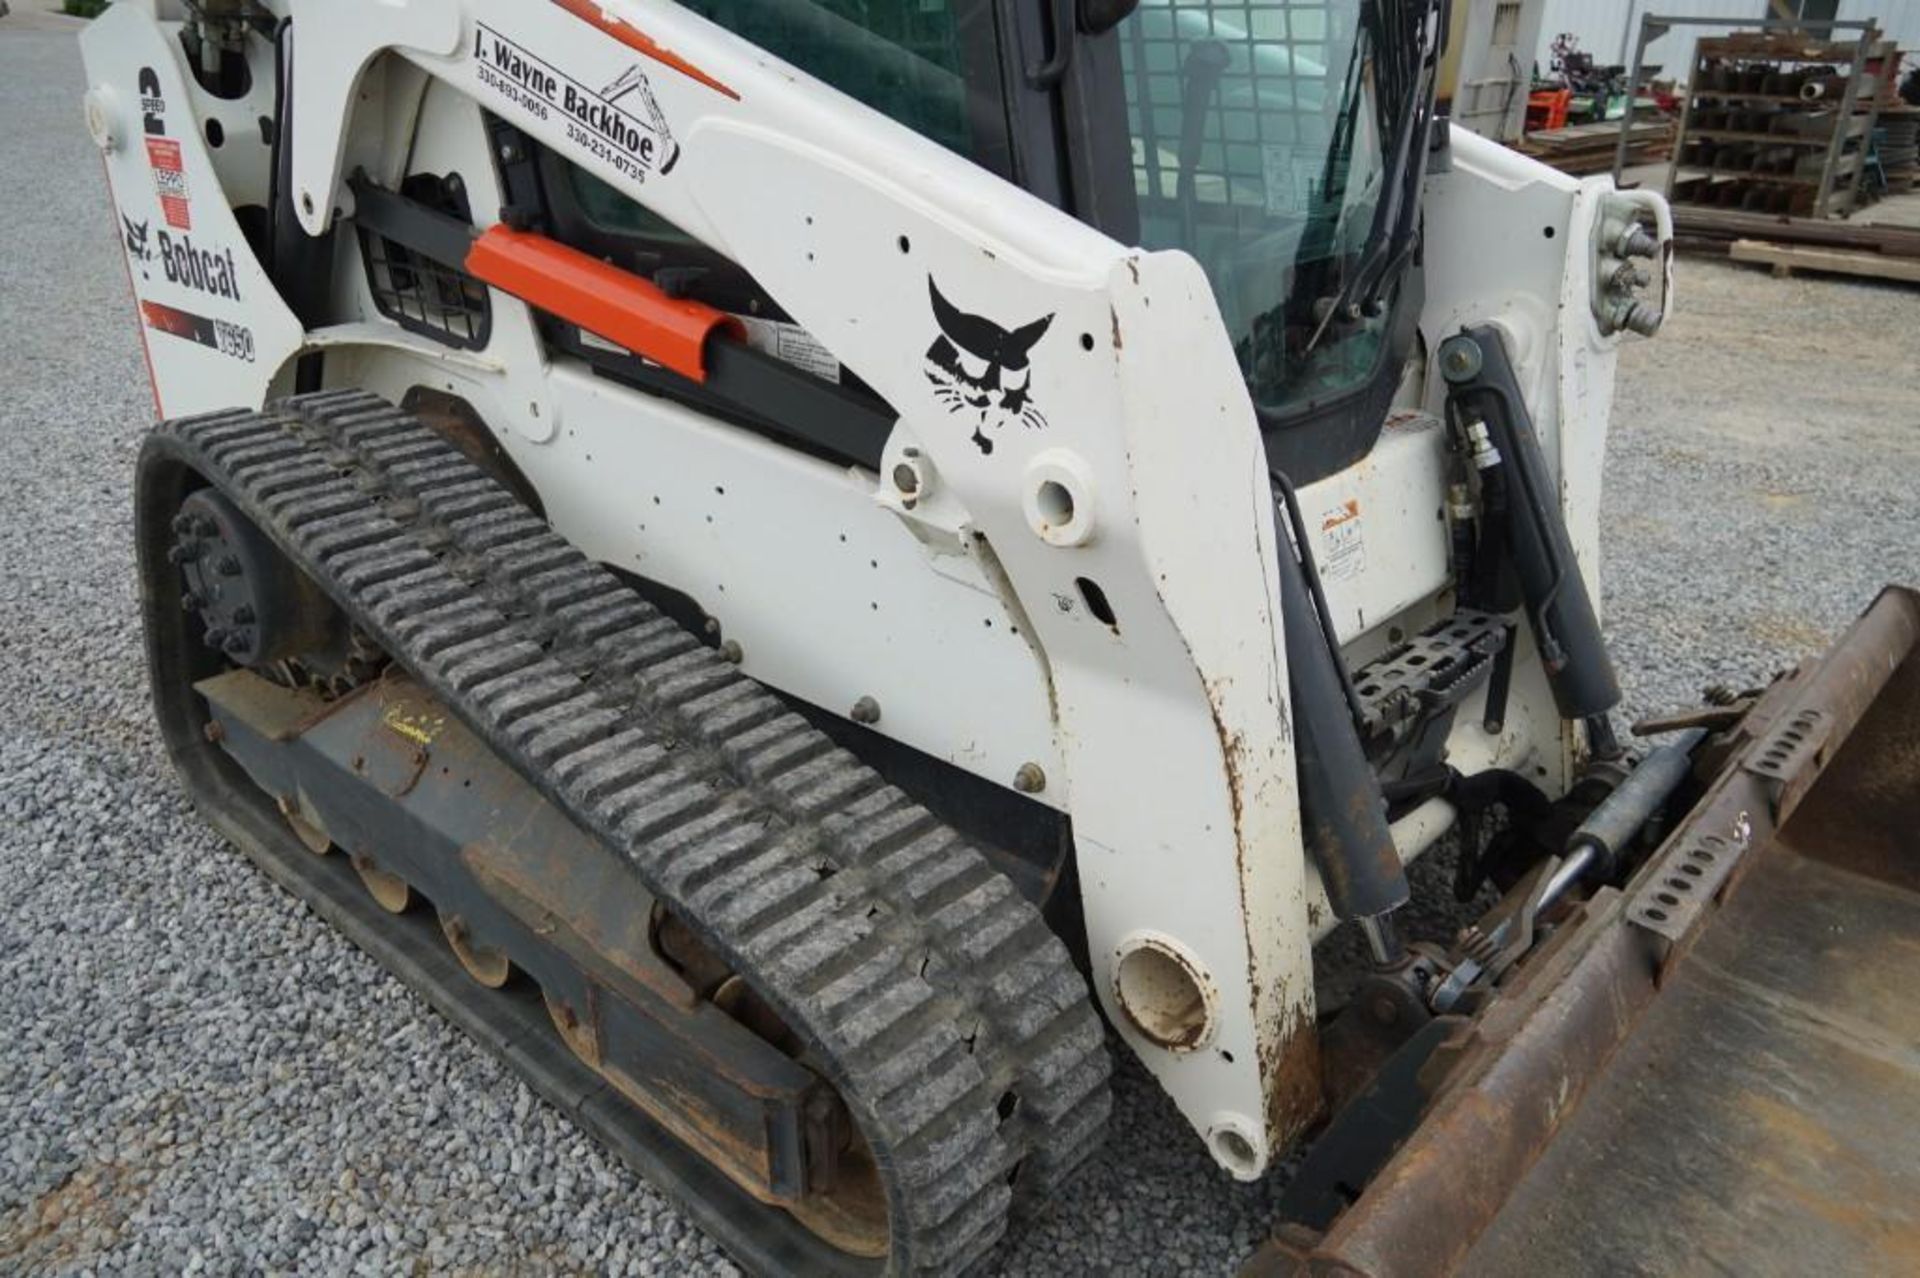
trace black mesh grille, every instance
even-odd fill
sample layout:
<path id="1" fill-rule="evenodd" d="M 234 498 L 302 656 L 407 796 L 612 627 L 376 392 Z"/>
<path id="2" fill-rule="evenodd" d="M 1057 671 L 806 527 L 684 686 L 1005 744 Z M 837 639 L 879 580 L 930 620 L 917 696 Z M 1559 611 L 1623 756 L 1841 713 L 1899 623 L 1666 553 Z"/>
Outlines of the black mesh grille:
<path id="1" fill-rule="evenodd" d="M 361 229 L 360 238 L 369 289 L 379 312 L 408 330 L 461 349 L 479 349 L 488 343 L 491 317 L 490 294 L 485 285 L 464 272 L 424 258 L 386 237 Z"/>

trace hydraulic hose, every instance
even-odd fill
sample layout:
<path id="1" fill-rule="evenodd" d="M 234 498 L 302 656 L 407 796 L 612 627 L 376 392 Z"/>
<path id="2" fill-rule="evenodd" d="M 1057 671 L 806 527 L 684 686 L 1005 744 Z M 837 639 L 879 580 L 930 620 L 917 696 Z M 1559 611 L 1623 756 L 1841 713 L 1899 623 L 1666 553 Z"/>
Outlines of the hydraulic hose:
<path id="1" fill-rule="evenodd" d="M 1498 329 L 1484 325 L 1465 330 L 1441 345 L 1441 368 L 1451 386 L 1450 409 L 1457 424 L 1481 423 L 1501 459 L 1506 511 L 1499 530 L 1512 563 L 1561 718 L 1582 721 L 1604 714 L 1619 702 L 1621 693 L 1590 596 L 1572 550 L 1571 541 L 1525 400 Z"/>

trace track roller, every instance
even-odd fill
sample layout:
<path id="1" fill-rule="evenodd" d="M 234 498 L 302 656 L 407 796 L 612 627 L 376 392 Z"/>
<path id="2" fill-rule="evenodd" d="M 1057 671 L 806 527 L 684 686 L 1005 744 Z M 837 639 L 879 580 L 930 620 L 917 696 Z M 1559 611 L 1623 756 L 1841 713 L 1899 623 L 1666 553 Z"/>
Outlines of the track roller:
<path id="1" fill-rule="evenodd" d="M 331 837 L 319 820 L 296 796 L 283 795 L 278 798 L 277 805 L 287 823 L 301 843 L 310 851 L 319 856 L 327 856 L 334 845 Z"/>
<path id="2" fill-rule="evenodd" d="M 369 894 L 382 909 L 391 914 L 399 915 L 407 912 L 414 904 L 414 894 L 409 884 L 399 876 L 383 870 L 370 858 L 361 854 L 354 854 L 351 859 L 353 867 L 360 877 Z"/>
<path id="3" fill-rule="evenodd" d="M 438 916 L 440 926 L 449 946 L 470 977 L 483 987 L 490 989 L 502 989 L 513 976 L 513 966 L 505 952 L 475 944 L 467 923 L 459 916 L 441 911 Z"/>

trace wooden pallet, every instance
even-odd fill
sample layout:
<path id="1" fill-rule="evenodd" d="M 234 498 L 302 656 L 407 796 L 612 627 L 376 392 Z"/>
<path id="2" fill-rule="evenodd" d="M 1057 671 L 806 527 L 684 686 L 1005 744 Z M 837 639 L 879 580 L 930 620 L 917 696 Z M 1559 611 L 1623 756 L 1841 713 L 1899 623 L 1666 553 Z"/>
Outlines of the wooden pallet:
<path id="1" fill-rule="evenodd" d="M 1876 279 L 1920 283 L 1920 259 L 1869 252 L 1787 245 L 1743 239 L 1732 244 L 1729 255 L 1733 260 L 1769 265 L 1777 277 L 1789 277 L 1796 271 L 1843 274 Z"/>

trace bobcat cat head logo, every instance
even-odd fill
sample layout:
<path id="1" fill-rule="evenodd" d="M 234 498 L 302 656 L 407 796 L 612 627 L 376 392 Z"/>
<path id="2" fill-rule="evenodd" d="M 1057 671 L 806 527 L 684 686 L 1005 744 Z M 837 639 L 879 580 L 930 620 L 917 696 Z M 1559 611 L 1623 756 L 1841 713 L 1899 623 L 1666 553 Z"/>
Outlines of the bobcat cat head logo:
<path id="1" fill-rule="evenodd" d="M 938 399 L 952 415 L 972 420 L 972 440 L 984 455 L 994 449 L 993 435 L 1014 422 L 1031 429 L 1045 429 L 1046 418 L 1031 401 L 1029 353 L 1052 324 L 1052 314 L 1010 331 L 987 317 L 964 313 L 946 299 L 929 276 L 930 301 L 941 332 L 928 350 L 926 374 Z"/>
<path id="2" fill-rule="evenodd" d="M 154 256 L 150 243 L 150 223 L 144 220 L 137 223 L 123 212 L 123 221 L 125 228 L 125 245 L 131 257 L 140 264 L 143 278 L 148 277 L 147 264 Z"/>

